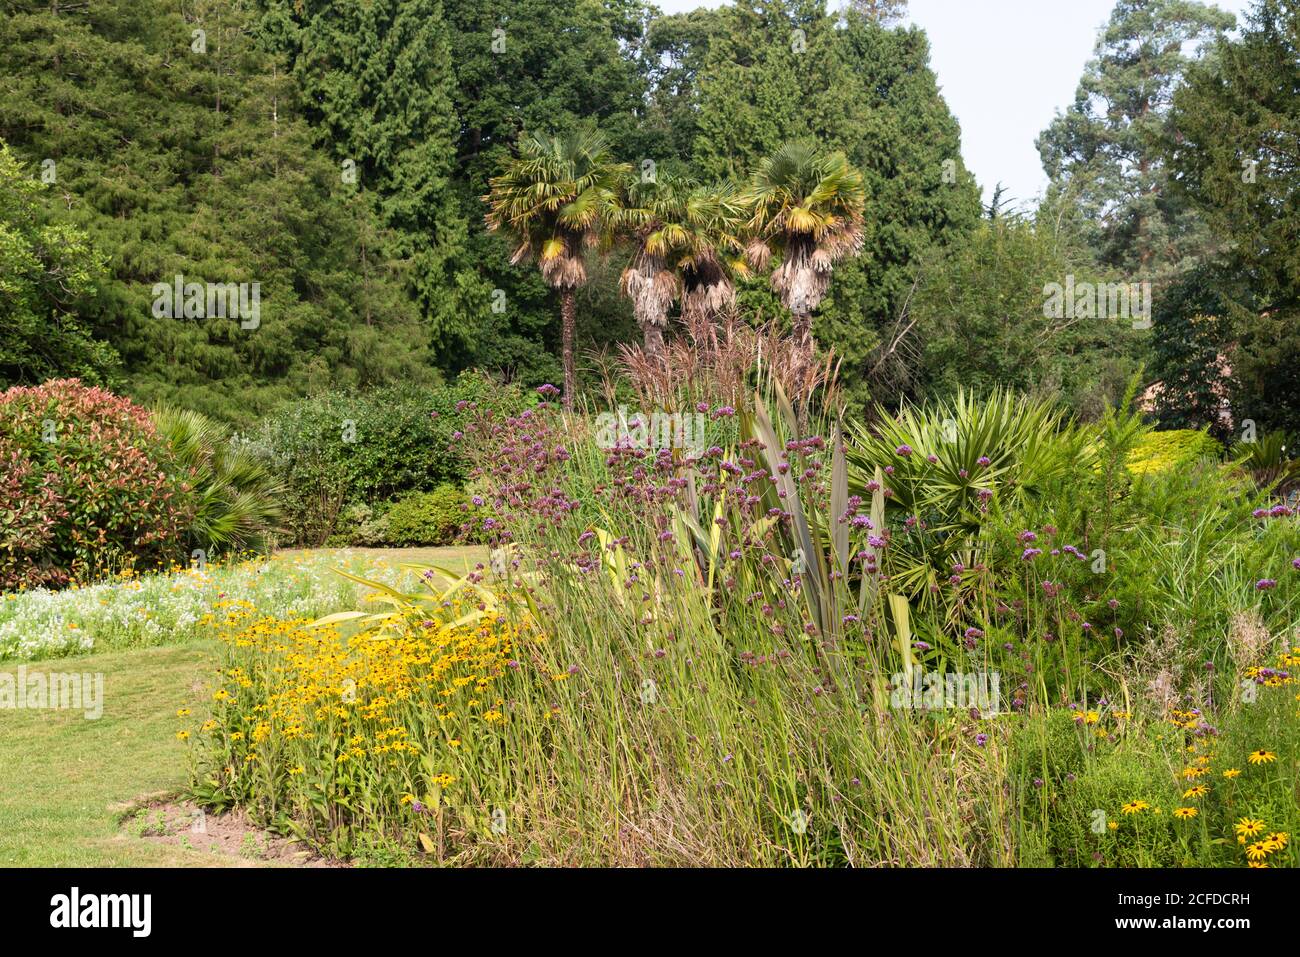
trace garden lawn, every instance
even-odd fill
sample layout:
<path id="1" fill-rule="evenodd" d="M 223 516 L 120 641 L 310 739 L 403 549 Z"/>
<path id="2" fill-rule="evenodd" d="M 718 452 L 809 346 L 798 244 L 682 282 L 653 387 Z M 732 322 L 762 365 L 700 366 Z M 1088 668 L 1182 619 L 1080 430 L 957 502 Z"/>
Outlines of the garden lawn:
<path id="1" fill-rule="evenodd" d="M 103 716 L 89 721 L 80 710 L 0 710 L 0 866 L 190 866 L 223 863 L 211 855 L 138 838 L 123 831 L 118 822 L 129 804 L 144 796 L 179 791 L 187 781 L 187 746 L 176 739 L 177 709 L 191 706 L 197 696 L 192 688 L 210 679 L 217 642 L 197 642 L 181 646 L 138 649 L 26 665 L 28 673 L 47 672 L 103 673 Z M 14 673 L 19 665 L 7 662 L 0 671 Z"/>
<path id="2" fill-rule="evenodd" d="M 39 661 L 0 661 L 0 673 L 15 674 L 21 664 L 29 673 L 103 674 L 102 716 L 89 721 L 80 710 L 0 708 L 0 866 L 208 866 L 248 862 L 137 837 L 121 826 L 122 817 L 142 798 L 179 794 L 188 782 L 187 746 L 176 738 L 177 729 L 194 725 L 203 686 L 211 684 L 219 642 L 198 637 L 179 644 L 132 648 Z M 272 563 L 309 567 L 322 576 L 329 565 L 348 564 L 362 572 L 350 559 L 363 558 L 369 570 L 381 565 L 397 575 L 400 561 L 436 562 L 457 572 L 485 558 L 486 550 L 477 548 L 351 550 L 337 555 L 331 550 L 278 552 Z M 194 716 L 177 717 L 180 708 L 194 708 Z"/>

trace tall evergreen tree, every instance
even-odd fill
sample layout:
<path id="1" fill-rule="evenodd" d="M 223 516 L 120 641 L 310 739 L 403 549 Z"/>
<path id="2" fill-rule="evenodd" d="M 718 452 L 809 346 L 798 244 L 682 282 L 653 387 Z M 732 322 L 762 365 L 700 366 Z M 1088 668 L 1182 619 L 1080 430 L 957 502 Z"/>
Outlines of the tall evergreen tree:
<path id="1" fill-rule="evenodd" d="M 1077 222 L 1103 265 L 1116 268 L 1132 279 L 1162 280 L 1206 255 L 1208 239 L 1202 219 L 1169 192 L 1167 171 L 1156 146 L 1166 130 L 1173 95 L 1197 52 L 1233 26 L 1235 17 L 1212 6 L 1189 0 L 1118 0 L 1097 41 L 1094 56 L 1086 66 L 1071 107 L 1056 117 L 1036 142 L 1050 181 L 1047 204 L 1062 203 L 1077 213 Z"/>
<path id="2" fill-rule="evenodd" d="M 67 8 L 28 0 L 9 0 L 11 15 L 0 19 L 0 133 L 29 164 L 51 160 L 61 219 L 85 231 L 108 261 L 108 276 L 82 311 L 87 327 L 121 353 L 127 390 L 142 400 L 164 399 L 224 418 L 245 422 L 282 400 L 324 386 L 362 386 L 394 378 L 428 379 L 425 333 L 393 275 L 401 266 L 382 255 L 366 258 L 362 237 L 382 232 L 369 212 L 352 208 L 338 166 L 314 149 L 294 85 L 282 64 L 263 50 L 254 31 L 255 17 L 239 0 L 206 0 L 183 11 L 155 0 L 122 0 Z M 209 317 L 156 316 L 156 285 L 171 287 L 179 274 L 185 283 L 249 284 L 260 284 L 257 319 Z"/>
<path id="3" fill-rule="evenodd" d="M 466 253 L 468 226 L 452 182 L 459 125 L 454 106 L 456 92 L 451 43 L 441 0 L 319 0 L 302 2 L 270 0 L 262 29 L 292 59 L 293 73 L 309 106 L 308 117 L 319 143 L 373 203 L 398 242 L 392 254 L 403 261 L 417 302 L 438 343 L 472 336 L 475 316 L 487 307 L 490 288 L 480 281 Z"/>
<path id="4" fill-rule="evenodd" d="M 1292 427 L 1300 417 L 1300 7 L 1288 0 L 1256 0 L 1239 38 L 1219 40 L 1213 57 L 1191 69 L 1186 85 L 1174 95 L 1174 107 L 1163 149 L 1177 194 L 1191 203 L 1226 247 L 1223 273 L 1246 280 L 1214 284 L 1220 307 L 1212 313 L 1231 322 L 1227 349 L 1236 386 L 1233 404 L 1236 417 L 1253 419 L 1262 427 Z"/>

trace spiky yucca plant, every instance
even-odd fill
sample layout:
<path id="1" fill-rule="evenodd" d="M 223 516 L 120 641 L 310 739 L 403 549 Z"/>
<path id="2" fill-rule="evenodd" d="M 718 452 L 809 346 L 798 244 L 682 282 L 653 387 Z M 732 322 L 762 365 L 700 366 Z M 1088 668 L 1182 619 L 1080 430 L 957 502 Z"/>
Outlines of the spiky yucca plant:
<path id="1" fill-rule="evenodd" d="M 852 428 L 848 452 L 850 492 L 867 497 L 879 481 L 889 490 L 887 513 L 893 533 L 891 545 L 896 564 L 891 579 L 897 589 L 922 602 L 955 560 L 972 566 L 977 559 L 973 544 L 990 502 L 1010 505 L 1091 470 L 1098 449 L 1094 431 L 1073 425 L 1052 403 L 999 389 L 982 399 L 966 393 L 922 407 L 905 406 L 895 417 L 878 408 L 879 422 L 870 428 L 860 425 Z"/>

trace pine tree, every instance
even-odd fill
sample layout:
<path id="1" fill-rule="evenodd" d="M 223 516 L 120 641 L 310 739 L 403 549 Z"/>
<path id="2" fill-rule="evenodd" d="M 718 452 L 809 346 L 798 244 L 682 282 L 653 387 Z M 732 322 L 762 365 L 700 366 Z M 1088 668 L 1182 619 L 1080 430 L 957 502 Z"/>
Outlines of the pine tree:
<path id="1" fill-rule="evenodd" d="M 400 265 L 378 255 L 367 274 L 357 237 L 380 229 L 369 212 L 352 209 L 337 166 L 312 146 L 296 89 L 283 64 L 264 50 L 251 12 L 237 0 L 205 0 L 181 12 L 156 0 L 118 0 L 69 8 L 19 1 L 0 26 L 0 133 L 29 164 L 53 159 L 62 220 L 85 231 L 107 261 L 108 277 L 81 311 L 88 328 L 120 352 L 127 391 L 144 400 L 163 399 L 243 423 L 285 398 L 326 386 L 360 386 L 394 377 L 429 379 L 423 331 L 392 274 Z M 170 287 L 178 274 L 188 283 L 259 284 L 260 306 L 256 321 L 218 317 L 155 317 L 155 284 Z"/>
<path id="2" fill-rule="evenodd" d="M 1211 43 L 1235 23 L 1232 15 L 1192 0 L 1119 0 L 1097 41 L 1094 58 L 1087 64 L 1072 105 L 1040 135 L 1037 145 L 1050 181 L 1047 204 L 1060 200 L 1078 211 L 1078 221 L 1103 264 L 1117 269 L 1132 280 L 1163 280 L 1207 254 L 1208 237 L 1201 219 L 1169 193 L 1167 172 L 1156 147 L 1166 130 L 1173 94 L 1193 59 L 1196 46 Z"/>

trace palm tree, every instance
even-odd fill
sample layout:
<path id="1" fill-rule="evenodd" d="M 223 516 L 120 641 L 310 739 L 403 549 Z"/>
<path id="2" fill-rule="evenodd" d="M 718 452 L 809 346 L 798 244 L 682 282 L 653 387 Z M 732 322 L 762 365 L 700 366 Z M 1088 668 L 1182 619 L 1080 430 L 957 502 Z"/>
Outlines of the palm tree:
<path id="1" fill-rule="evenodd" d="M 834 264 L 858 252 L 864 239 L 865 186 L 862 175 L 840 152 L 826 153 L 798 144 L 787 144 L 758 165 L 742 198 L 751 210 L 746 257 L 755 270 L 764 270 L 775 255 L 779 262 L 771 277 L 771 285 L 793 317 L 794 336 L 806 360 L 812 357 L 811 316 L 828 291 Z"/>
<path id="2" fill-rule="evenodd" d="M 708 187 L 682 176 L 662 174 L 654 181 L 635 180 L 625 186 L 614 216 L 620 232 L 632 240 L 634 254 L 620 276 L 620 291 L 632 301 L 634 315 L 643 332 L 645 352 L 657 359 L 663 352 L 663 336 L 672 304 L 681 299 L 683 318 L 711 318 L 735 300 L 735 288 L 730 276 L 732 267 L 747 270 L 742 258 L 728 264 L 726 256 L 740 253 L 743 248 L 737 234 L 743 219 L 743 209 L 733 186 Z"/>
<path id="3" fill-rule="evenodd" d="M 536 261 L 544 280 L 561 295 L 565 405 L 571 407 L 576 389 L 576 374 L 574 362 L 575 292 L 587 282 L 585 250 L 609 238 L 609 213 L 618 181 L 631 167 L 611 161 L 606 141 L 601 134 L 587 132 L 557 137 L 533 135 L 520 142 L 519 156 L 508 161 L 503 172 L 490 180 L 490 192 L 483 198 L 488 207 L 486 222 L 489 230 L 503 232 L 514 246 L 510 262 Z"/>
<path id="4" fill-rule="evenodd" d="M 691 189 L 686 198 L 686 219 L 694 240 L 679 263 L 682 275 L 682 316 L 689 322 L 693 316 L 711 322 L 735 303 L 736 290 L 732 276 L 748 277 L 750 269 L 743 255 L 745 247 L 742 236 L 747 211 L 740 192 L 733 183 L 725 183 L 715 187 L 701 186 Z"/>

